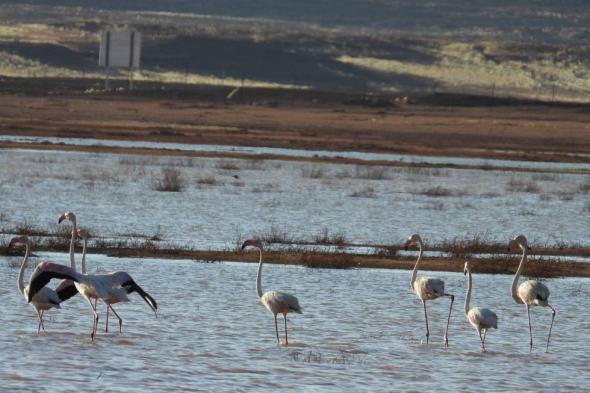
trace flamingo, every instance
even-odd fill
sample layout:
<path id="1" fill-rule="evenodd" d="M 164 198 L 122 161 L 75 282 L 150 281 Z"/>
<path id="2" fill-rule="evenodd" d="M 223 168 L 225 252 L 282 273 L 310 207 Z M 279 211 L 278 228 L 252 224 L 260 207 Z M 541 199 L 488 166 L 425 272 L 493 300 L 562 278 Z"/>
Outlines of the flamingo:
<path id="1" fill-rule="evenodd" d="M 102 300 L 107 305 L 118 302 L 125 301 L 129 301 L 127 294 L 137 292 L 155 312 L 157 308 L 157 302 L 139 286 L 127 272 L 116 272 L 108 274 L 98 275 L 91 275 L 79 273 L 69 267 L 52 263 L 44 262 L 37 266 L 30 279 L 29 286 L 28 301 L 31 302 L 32 298 L 37 292 L 41 291 L 50 280 L 54 278 L 68 279 L 74 281 L 75 288 L 89 303 L 94 316 L 91 335 L 91 339 L 94 340 L 96 333 L 99 317 L 95 307 L 98 299 Z M 91 299 L 95 300 L 93 305 Z"/>
<path id="2" fill-rule="evenodd" d="M 74 271 L 76 268 L 74 256 L 74 245 L 76 237 L 83 239 L 83 251 L 81 261 L 81 270 L 82 274 L 86 274 L 86 267 L 85 260 L 87 249 L 87 240 L 89 236 L 87 231 L 83 229 L 77 229 L 76 224 L 76 215 L 72 212 L 61 213 L 58 219 L 58 223 L 67 220 L 71 222 L 73 227 L 72 232 L 72 239 L 70 245 L 70 257 L 71 267 Z M 108 327 L 109 309 L 113 312 L 118 319 L 120 332 L 122 332 L 122 319 L 114 309 L 111 304 L 128 300 L 127 296 L 118 296 L 121 291 L 113 291 L 110 303 L 106 303 L 106 321 L 105 332 L 108 332 Z M 74 296 L 78 293 L 76 286 L 72 280 L 63 280 L 57 288 L 62 297 L 62 302 Z M 120 275 L 120 279 L 112 281 L 113 285 L 121 287 L 120 283 L 126 281 L 125 273 L 131 281 L 132 279 L 126 272 L 115 272 Z M 154 307 L 156 304 L 154 299 L 153 304 L 148 303 L 153 311 L 157 310 Z M 98 298 L 95 298 L 94 308 L 96 309 Z"/>
<path id="3" fill-rule="evenodd" d="M 43 320 L 44 311 L 54 308 L 59 309 L 61 301 L 58 293 L 50 288 L 49 287 L 45 287 L 29 299 L 29 286 L 25 287 L 23 278 L 30 253 L 30 241 L 27 236 L 18 236 L 11 239 L 8 247 L 10 247 L 19 244 L 24 244 L 26 248 L 25 253 L 18 277 L 18 288 L 21 293 L 36 310 L 38 318 L 38 334 L 42 328 L 45 331 Z"/>
<path id="4" fill-rule="evenodd" d="M 417 245 L 419 248 L 419 254 L 416 263 L 412 272 L 410 284 L 412 289 L 422 302 L 423 306 L 426 326 L 426 333 L 427 345 L 429 342 L 429 329 L 426 308 L 426 301 L 436 299 L 442 296 L 450 297 L 450 307 L 444 336 L 445 346 L 448 346 L 448 329 L 450 321 L 451 313 L 454 300 L 454 295 L 445 293 L 444 288 L 444 283 L 441 279 L 422 277 L 417 277 L 417 272 L 419 263 L 423 254 L 423 242 L 419 234 L 412 234 L 406 241 L 404 245 L 406 251 L 410 245 Z"/>
<path id="5" fill-rule="evenodd" d="M 528 316 L 529 332 L 530 341 L 529 342 L 529 348 L 531 352 L 533 345 L 530 311 L 530 307 L 538 306 L 549 307 L 552 311 L 552 317 L 546 345 L 546 352 L 548 352 L 549 344 L 552 328 L 556 313 L 556 310 L 549 304 L 548 299 L 550 295 L 549 289 L 542 283 L 536 280 L 528 280 L 519 285 L 518 284 L 521 273 L 527 260 L 527 253 L 530 249 L 525 235 L 518 235 L 509 242 L 509 250 L 515 250 L 518 246 L 522 251 L 522 257 L 512 283 L 511 292 L 511 296 L 517 304 L 524 304 L 526 308 Z"/>
<path id="6" fill-rule="evenodd" d="M 123 298 L 112 298 L 110 302 L 106 304 L 106 313 L 105 332 L 108 332 L 109 309 L 113 312 L 118 319 L 119 323 L 119 328 L 120 334 L 122 331 L 122 326 L 123 320 L 114 309 L 112 306 L 112 304 L 123 301 L 127 301 Z M 81 260 L 81 272 L 86 275 L 86 264 L 85 262 L 87 250 L 88 232 L 83 229 L 77 229 L 77 236 L 83 240 L 83 250 Z M 98 299 L 95 299 L 95 306 Z M 148 301 L 148 305 L 152 306 Z M 151 309 L 155 311 L 155 307 Z M 154 300 L 154 305 L 156 304 Z"/>
<path id="7" fill-rule="evenodd" d="M 65 220 L 72 222 L 72 228 L 70 244 L 69 249 L 70 267 L 76 271 L 75 256 L 75 244 L 77 236 L 77 222 L 76 215 L 72 212 L 62 212 L 58 217 L 58 225 Z M 60 295 L 60 299 L 62 302 L 74 296 L 77 292 L 73 280 L 63 280 L 56 288 L 56 292 Z"/>
<path id="8" fill-rule="evenodd" d="M 488 329 L 492 328 L 497 329 L 497 325 L 498 319 L 496 314 L 488 308 L 478 308 L 480 307 L 469 308 L 470 304 L 472 289 L 472 282 L 471 265 L 467 260 L 464 266 L 464 274 L 468 276 L 468 287 L 465 302 L 464 310 L 466 317 L 469 322 L 478 332 L 481 344 L 482 351 L 485 352 L 485 339 Z M 482 329 L 485 332 L 482 339 Z"/>
<path id="9" fill-rule="evenodd" d="M 61 213 L 58 217 L 58 224 L 65 220 L 69 220 L 72 224 L 72 228 L 70 244 L 69 250 L 70 266 L 74 270 L 76 269 L 74 253 L 75 244 L 77 231 L 77 222 L 76 217 L 74 213 L 69 211 Z"/>
<path id="10" fill-rule="evenodd" d="M 263 248 L 262 243 L 258 240 L 254 240 L 250 239 L 245 241 L 242 245 L 242 250 L 250 246 L 258 249 L 260 255 L 256 280 L 256 289 L 259 299 L 266 308 L 273 313 L 274 319 L 276 336 L 278 344 L 280 344 L 277 321 L 277 314 L 283 314 L 285 327 L 285 345 L 288 345 L 287 322 L 287 314 L 293 312 L 301 314 L 302 310 L 296 297 L 292 295 L 275 291 L 270 291 L 263 293 L 261 286 L 261 274 L 263 262 L 262 257 Z"/>

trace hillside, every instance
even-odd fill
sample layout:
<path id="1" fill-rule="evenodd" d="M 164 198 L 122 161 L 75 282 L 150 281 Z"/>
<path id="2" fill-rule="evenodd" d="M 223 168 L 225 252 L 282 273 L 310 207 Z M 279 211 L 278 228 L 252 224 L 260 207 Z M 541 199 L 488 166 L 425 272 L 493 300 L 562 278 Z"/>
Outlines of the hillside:
<path id="1" fill-rule="evenodd" d="M 0 75 L 19 77 L 37 77 L 100 78 L 102 71 L 96 66 L 99 32 L 106 29 L 134 29 L 144 34 L 141 72 L 136 75 L 137 80 L 184 84 L 241 85 L 270 88 L 307 88 L 377 93 L 410 94 L 418 92 L 451 92 L 574 101 L 586 101 L 590 88 L 589 50 L 585 44 L 590 36 L 590 4 L 583 2 L 516 1 L 507 5 L 502 1 L 442 1 L 417 5 L 411 1 L 307 0 L 296 2 L 262 0 L 244 1 L 102 1 L 96 10 L 97 1 L 28 1 L 26 5 L 0 0 Z M 126 78 L 125 73 L 113 77 Z"/>

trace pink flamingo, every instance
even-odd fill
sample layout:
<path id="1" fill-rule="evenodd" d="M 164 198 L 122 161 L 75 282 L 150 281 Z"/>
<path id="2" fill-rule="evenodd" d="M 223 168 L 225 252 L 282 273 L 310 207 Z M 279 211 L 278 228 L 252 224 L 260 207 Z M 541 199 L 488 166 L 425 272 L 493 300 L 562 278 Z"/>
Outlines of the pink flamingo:
<path id="1" fill-rule="evenodd" d="M 527 253 L 530 249 L 525 235 L 519 235 L 509 242 L 509 250 L 521 249 L 523 254 L 519 265 L 514 277 L 511 289 L 511 296 L 517 304 L 524 304 L 527 310 L 529 327 L 529 338 L 530 336 L 529 347 L 531 352 L 533 345 L 531 320 L 530 315 L 530 307 L 538 306 L 549 307 L 552 311 L 552 317 L 546 345 L 546 352 L 548 352 L 549 343 L 553 324 L 556 312 L 554 308 L 549 304 L 548 300 L 550 292 L 547 286 L 536 280 L 527 280 L 518 286 L 519 279 L 522 271 L 527 260 Z"/>
<path id="2" fill-rule="evenodd" d="M 427 345 L 429 341 L 429 329 L 426 308 L 426 301 L 436 299 L 443 296 L 449 297 L 451 301 L 450 304 L 449 312 L 444 336 L 445 346 L 448 346 L 448 330 L 450 322 L 451 313 L 454 300 L 454 295 L 445 293 L 444 286 L 444 281 L 439 279 L 423 277 L 417 277 L 418 266 L 423 253 L 423 243 L 421 238 L 418 234 L 414 234 L 407 239 L 404 245 L 405 250 L 407 250 L 409 246 L 416 244 L 419 248 L 419 254 L 416 263 L 412 272 L 410 284 L 412 289 L 420 299 L 423 305 L 426 327 L 426 333 Z"/>
<path id="3" fill-rule="evenodd" d="M 273 313 L 275 325 L 276 338 L 279 345 L 280 345 L 280 341 L 278 332 L 277 317 L 279 313 L 283 314 L 285 329 L 285 345 L 288 345 L 287 322 L 287 314 L 293 312 L 301 314 L 302 310 L 296 297 L 292 295 L 275 291 L 270 291 L 263 293 L 261 287 L 261 274 L 263 262 L 262 257 L 262 252 L 263 248 L 262 243 L 258 240 L 246 240 L 242 245 L 242 250 L 250 246 L 258 249 L 260 255 L 257 273 L 256 286 L 257 295 L 264 306 Z"/>
<path id="4" fill-rule="evenodd" d="M 138 293 L 155 312 L 157 308 L 157 302 L 139 286 L 127 272 L 118 272 L 100 275 L 90 275 L 79 273 L 69 267 L 52 263 L 45 262 L 38 265 L 31 277 L 29 284 L 28 301 L 30 302 L 35 294 L 43 289 L 50 280 L 55 278 L 68 279 L 74 281 L 76 290 L 88 301 L 92 310 L 94 317 L 91 335 L 91 339 L 94 340 L 96 333 L 99 318 L 96 308 L 96 301 L 99 299 L 108 304 L 123 301 L 129 301 L 127 294 L 134 292 Z M 91 299 L 96 299 L 93 305 Z"/>
<path id="5" fill-rule="evenodd" d="M 9 249 L 13 246 L 21 244 L 25 244 L 25 253 L 18 276 L 18 287 L 20 292 L 35 309 L 38 317 L 38 334 L 42 328 L 45 331 L 43 320 L 44 311 L 54 308 L 60 309 L 61 300 L 58 292 L 48 287 L 45 287 L 29 299 L 29 286 L 24 286 L 24 272 L 26 268 L 30 254 L 30 241 L 27 236 L 18 236 L 11 239 L 8 247 Z"/>
<path id="6" fill-rule="evenodd" d="M 498 320 L 497 316 L 494 312 L 487 308 L 474 307 L 470 309 L 470 304 L 472 289 L 472 284 L 471 265 L 467 260 L 464 265 L 464 274 L 468 276 L 468 286 L 464 308 L 465 315 L 470 324 L 477 330 L 479 335 L 482 351 L 485 352 L 485 339 L 488 329 L 492 328 L 497 329 L 498 325 Z M 484 331 L 484 335 L 481 334 L 482 330 Z"/>
<path id="7" fill-rule="evenodd" d="M 75 238 L 79 238 L 83 239 L 83 249 L 81 261 L 81 270 L 82 274 L 86 275 L 86 265 L 85 261 L 87 250 L 87 241 L 89 236 L 86 230 L 76 228 L 76 217 L 74 213 L 70 212 L 60 214 L 58 223 L 67 220 L 71 222 L 73 226 L 72 233 L 72 241 L 70 245 L 70 259 L 73 271 L 75 268 L 75 263 L 73 249 L 73 245 Z M 122 332 L 122 328 L 123 320 L 111 305 L 120 302 L 129 301 L 125 293 L 120 291 L 115 288 L 111 288 L 111 296 L 108 302 L 105 302 L 106 306 L 106 317 L 105 332 L 108 332 L 109 309 L 113 312 L 118 319 L 119 323 L 119 331 Z M 62 297 L 62 302 L 74 296 L 78 293 L 76 286 L 72 280 L 63 280 L 57 288 Z M 116 272 L 109 275 L 118 275 L 119 279 L 110 281 L 116 287 L 120 287 L 126 276 L 132 281 L 132 277 L 125 272 Z M 153 303 L 148 302 L 148 305 L 155 311 L 156 302 L 150 297 L 153 301 Z M 99 298 L 95 297 L 94 308 L 96 311 L 97 303 Z"/>

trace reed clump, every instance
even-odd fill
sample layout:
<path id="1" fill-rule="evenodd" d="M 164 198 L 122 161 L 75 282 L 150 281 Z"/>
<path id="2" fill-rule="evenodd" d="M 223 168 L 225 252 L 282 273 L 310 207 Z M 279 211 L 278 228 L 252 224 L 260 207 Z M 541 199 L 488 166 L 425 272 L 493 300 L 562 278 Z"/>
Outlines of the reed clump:
<path id="1" fill-rule="evenodd" d="M 181 171 L 176 168 L 166 167 L 168 168 L 162 168 L 161 173 L 161 179 L 154 181 L 154 190 L 162 192 L 182 192 L 185 186 L 185 182 L 182 176 Z"/>

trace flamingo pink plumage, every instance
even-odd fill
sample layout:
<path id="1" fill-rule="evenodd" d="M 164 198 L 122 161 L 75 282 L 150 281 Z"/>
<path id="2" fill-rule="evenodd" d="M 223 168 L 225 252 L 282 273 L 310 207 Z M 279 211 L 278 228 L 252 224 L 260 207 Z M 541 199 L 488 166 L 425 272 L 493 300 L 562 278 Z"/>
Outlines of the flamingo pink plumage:
<path id="1" fill-rule="evenodd" d="M 68 279 L 74 281 L 76 290 L 87 300 L 90 305 L 94 315 L 93 328 L 91 334 L 91 339 L 94 340 L 98 323 L 99 316 L 96 310 L 96 300 L 94 305 L 90 299 L 99 299 L 107 304 L 120 301 L 128 301 L 127 294 L 133 292 L 137 292 L 155 312 L 157 305 L 156 301 L 139 286 L 135 282 L 130 275 L 124 272 L 118 272 L 100 275 L 90 275 L 79 273 L 67 266 L 44 262 L 38 265 L 31 277 L 29 284 L 28 301 L 30 302 L 35 294 L 43 288 L 51 279 L 55 278 Z"/>
<path id="2" fill-rule="evenodd" d="M 496 314 L 488 308 L 482 308 L 478 307 L 470 308 L 470 304 L 472 289 L 472 282 L 471 267 L 470 263 L 466 261 L 464 265 L 464 274 L 468 276 L 468 287 L 465 301 L 464 310 L 466 317 L 469 322 L 478 332 L 480 340 L 482 351 L 485 352 L 485 339 L 488 329 L 492 328 L 497 329 L 498 325 L 498 319 Z M 482 330 L 485 332 L 482 338 Z"/>
<path id="3" fill-rule="evenodd" d="M 263 262 L 262 257 L 263 246 L 259 240 L 253 240 L 249 239 L 243 243 L 241 248 L 244 249 L 249 246 L 258 249 L 260 255 L 257 273 L 256 286 L 257 295 L 264 306 L 273 313 L 275 325 L 275 329 L 277 341 L 280 344 L 277 321 L 277 314 L 283 314 L 285 327 L 285 345 L 288 345 L 287 322 L 287 314 L 293 312 L 301 314 L 302 310 L 296 297 L 290 294 L 274 291 L 270 291 L 263 293 L 261 287 L 261 274 Z"/>
<path id="4" fill-rule="evenodd" d="M 533 344 L 531 320 L 530 315 L 530 307 L 536 306 L 549 307 L 552 311 L 552 317 L 546 345 L 546 352 L 548 352 L 549 343 L 553 324 L 556 312 L 554 308 L 549 304 L 548 300 L 550 293 L 549 289 L 542 283 L 536 280 L 528 280 L 519 285 L 518 284 L 521 273 L 527 260 L 527 253 L 530 249 L 527 239 L 524 235 L 518 235 L 509 242 L 509 250 L 514 250 L 520 248 L 522 251 L 522 257 L 519 265 L 514 277 L 511 289 L 511 296 L 517 304 L 524 304 L 527 310 L 529 327 L 529 350 L 532 351 Z"/>
<path id="5" fill-rule="evenodd" d="M 444 281 L 435 278 L 417 277 L 417 271 L 423 252 L 423 242 L 419 234 L 413 234 L 405 242 L 404 247 L 406 250 L 412 245 L 416 244 L 419 248 L 419 255 L 412 272 L 410 284 L 412 289 L 420 299 L 423 305 L 426 327 L 426 333 L 427 345 L 429 341 L 429 329 L 426 308 L 426 301 L 436 299 L 443 296 L 449 297 L 451 301 L 449 311 L 444 337 L 445 346 L 448 346 L 448 330 L 450 322 L 451 313 L 454 300 L 454 295 L 445 293 L 444 286 Z"/>
<path id="6" fill-rule="evenodd" d="M 35 309 L 38 317 L 38 334 L 42 328 L 45 331 L 43 320 L 44 312 L 52 308 L 61 308 L 60 306 L 61 300 L 59 296 L 59 292 L 57 292 L 48 287 L 45 287 L 29 300 L 28 297 L 30 291 L 28 286 L 25 287 L 24 282 L 24 272 L 26 268 L 30 254 L 30 241 L 27 236 L 19 236 L 11 238 L 8 248 L 20 244 L 25 244 L 25 253 L 18 276 L 18 287 L 20 292 Z"/>

